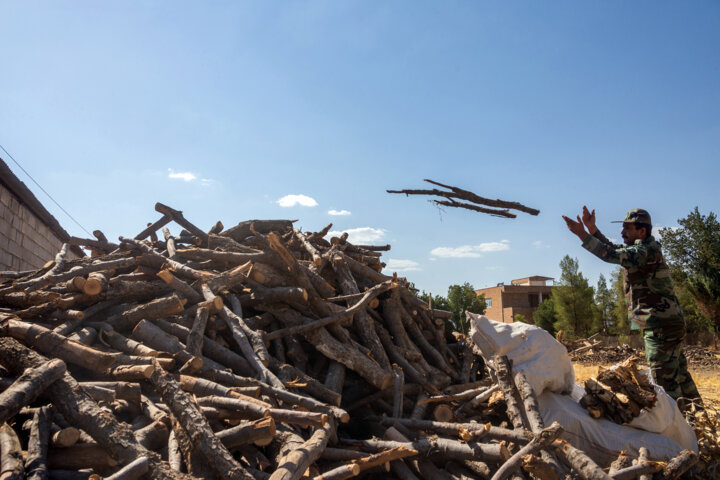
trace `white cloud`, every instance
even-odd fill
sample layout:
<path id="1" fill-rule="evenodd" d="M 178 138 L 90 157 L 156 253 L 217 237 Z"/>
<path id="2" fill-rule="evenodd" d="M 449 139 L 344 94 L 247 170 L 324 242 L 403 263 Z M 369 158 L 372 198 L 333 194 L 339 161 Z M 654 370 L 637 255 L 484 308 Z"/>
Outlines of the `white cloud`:
<path id="1" fill-rule="evenodd" d="M 168 178 L 175 179 L 179 179 L 188 182 L 195 180 L 198 177 L 194 173 L 188 172 L 175 172 L 172 168 L 168 168 Z"/>
<path id="2" fill-rule="evenodd" d="M 531 244 L 537 248 L 550 248 L 551 246 L 546 244 L 543 242 L 539 240 L 534 242 Z"/>
<path id="3" fill-rule="evenodd" d="M 443 258 L 480 258 L 485 253 L 509 250 L 510 248 L 507 241 L 500 242 L 488 242 L 475 245 L 467 245 L 456 247 L 437 247 L 430 251 L 431 255 Z"/>
<path id="4" fill-rule="evenodd" d="M 344 216 L 351 215 L 351 212 L 347 210 L 338 210 L 332 209 L 328 211 L 328 214 L 334 216 Z"/>
<path id="5" fill-rule="evenodd" d="M 385 270 L 399 272 L 420 271 L 419 263 L 411 260 L 395 259 L 389 259 L 385 268 Z"/>
<path id="6" fill-rule="evenodd" d="M 338 237 L 347 231 L 348 234 L 348 240 L 352 243 L 364 244 L 374 242 L 380 240 L 385 234 L 385 230 L 369 227 L 358 227 L 360 228 L 349 229 L 341 231 L 331 231 L 327 233 L 330 237 L 334 236 Z"/>
<path id="7" fill-rule="evenodd" d="M 306 207 L 314 207 L 318 205 L 317 201 L 311 197 L 301 194 L 290 194 L 292 195 L 287 195 L 277 200 L 277 204 L 282 207 L 292 207 L 298 205 Z"/>
<path id="8" fill-rule="evenodd" d="M 679 226 L 669 227 L 657 226 L 653 226 L 651 234 L 659 239 L 662 239 L 661 230 L 665 228 L 667 228 L 672 231 L 675 232 L 681 229 L 681 227 Z"/>

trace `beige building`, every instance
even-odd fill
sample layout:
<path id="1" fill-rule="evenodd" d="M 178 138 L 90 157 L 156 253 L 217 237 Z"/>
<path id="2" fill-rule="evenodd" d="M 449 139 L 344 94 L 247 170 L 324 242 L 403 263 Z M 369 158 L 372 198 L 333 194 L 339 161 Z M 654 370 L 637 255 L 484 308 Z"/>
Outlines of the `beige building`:
<path id="1" fill-rule="evenodd" d="M 70 237 L 57 221 L 45 208 L 23 182 L 16 177 L 4 161 L 0 158 L 0 271 L 8 270 L 21 271 L 40 268 L 49 260 L 53 259 L 62 246 Z M 83 256 L 83 252 L 75 246 L 71 251 L 77 256 Z"/>
<path id="2" fill-rule="evenodd" d="M 501 283 L 494 287 L 480 289 L 475 291 L 478 295 L 483 294 L 487 303 L 486 316 L 492 320 L 507 323 L 513 323 L 517 314 L 522 314 L 529 323 L 533 323 L 533 315 L 540 303 L 551 296 L 552 285 L 547 285 L 547 281 L 552 281 L 552 277 L 532 276 L 510 281 L 510 286 Z"/>

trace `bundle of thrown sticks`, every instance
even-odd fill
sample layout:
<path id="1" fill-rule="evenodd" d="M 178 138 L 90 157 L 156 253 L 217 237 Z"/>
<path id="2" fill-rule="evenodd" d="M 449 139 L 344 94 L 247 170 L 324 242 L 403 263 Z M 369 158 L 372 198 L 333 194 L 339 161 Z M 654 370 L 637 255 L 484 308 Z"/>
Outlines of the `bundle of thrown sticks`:
<path id="1" fill-rule="evenodd" d="M 449 312 L 435 311 L 416 297 L 404 279 L 382 274 L 381 252 L 391 247 L 350 245 L 346 235 L 326 240 L 330 225 L 317 233 L 301 233 L 287 220 L 251 220 L 226 230 L 219 222 L 207 233 L 189 222 L 179 211 L 157 203 L 161 218 L 134 237 L 111 243 L 98 231 L 95 239 L 72 238 L 70 243 L 91 250 L 91 257 L 71 258 L 67 244 L 45 268 L 29 272 L 3 272 L 0 281 L 0 452 L 0 478 L 133 478 L 342 479 L 362 475 L 378 478 L 506 478 L 525 474 L 554 479 L 569 473 L 588 479 L 608 476 L 583 453 L 557 438 L 563 429 L 558 425 L 543 426 L 532 391 L 520 372 L 514 374 L 506 358 L 497 356 L 487 372 L 466 337 L 448 335 L 444 325 Z M 634 467 L 620 468 L 614 478 L 630 478 L 658 470 L 661 464 L 639 459 Z M 165 225 L 177 223 L 185 230 L 174 237 Z M 678 473 L 694 460 L 692 455 L 679 461 Z"/>

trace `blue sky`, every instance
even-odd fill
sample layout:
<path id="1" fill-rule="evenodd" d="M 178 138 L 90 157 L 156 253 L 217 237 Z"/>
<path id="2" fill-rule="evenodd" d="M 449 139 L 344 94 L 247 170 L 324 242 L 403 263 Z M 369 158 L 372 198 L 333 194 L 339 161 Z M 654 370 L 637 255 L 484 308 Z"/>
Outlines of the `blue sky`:
<path id="1" fill-rule="evenodd" d="M 612 269 L 584 251 L 559 217 L 578 213 L 584 203 L 597 210 L 599 227 L 610 237 L 619 238 L 619 226 L 608 223 L 636 206 L 650 210 L 656 226 L 674 226 L 697 205 L 703 213 L 719 212 L 720 134 L 720 3 L 711 1 L 383 2 L 329 1 L 299 2 L 0 2 L 0 143 L 88 230 L 101 229 L 111 238 L 133 235 L 159 216 L 152 208 L 157 200 L 181 210 L 202 229 L 220 220 L 227 226 L 252 218 L 297 218 L 304 231 L 316 231 L 332 221 L 335 231 L 349 230 L 355 243 L 393 244 L 384 261 L 422 289 L 444 294 L 450 284 L 468 282 L 479 288 L 530 275 L 559 276 L 559 262 L 566 253 L 579 259 L 580 267 L 592 283 Z M 386 189 L 423 188 L 423 177 L 464 188 L 486 197 L 518 201 L 542 210 L 538 217 L 521 214 L 514 221 L 453 209 L 439 210 L 423 198 L 388 195 Z M 0 154 L 72 235 L 87 236 L 4 155 Z"/>

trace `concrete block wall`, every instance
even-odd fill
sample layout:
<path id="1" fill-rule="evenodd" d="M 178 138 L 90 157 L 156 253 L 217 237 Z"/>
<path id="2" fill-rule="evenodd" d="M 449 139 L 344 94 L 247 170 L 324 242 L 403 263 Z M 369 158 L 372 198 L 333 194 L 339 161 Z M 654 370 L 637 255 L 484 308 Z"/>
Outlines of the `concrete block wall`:
<path id="1" fill-rule="evenodd" d="M 44 225 L 26 206 L 22 205 L 12 193 L 0 184 L 0 270 L 10 270 L 19 271 L 40 268 L 49 260 L 53 259 L 62 246 L 62 243 L 49 228 Z"/>

